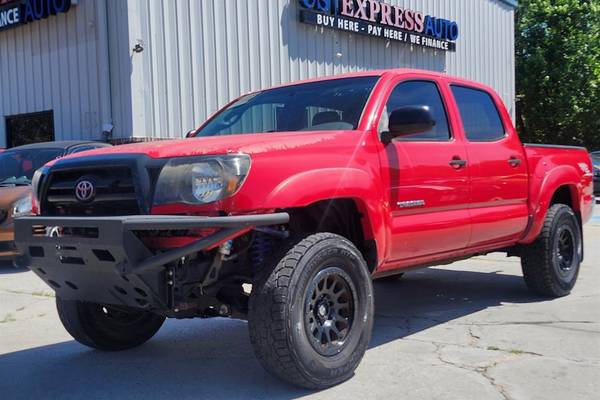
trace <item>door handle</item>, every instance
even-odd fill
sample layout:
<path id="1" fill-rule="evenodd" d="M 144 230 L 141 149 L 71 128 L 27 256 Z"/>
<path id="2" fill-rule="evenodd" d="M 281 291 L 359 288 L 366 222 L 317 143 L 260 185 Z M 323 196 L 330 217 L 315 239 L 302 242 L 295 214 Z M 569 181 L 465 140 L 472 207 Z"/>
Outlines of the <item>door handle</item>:
<path id="1" fill-rule="evenodd" d="M 521 165 L 522 161 L 522 160 L 518 158 L 513 156 L 508 161 L 509 164 L 514 168 L 515 168 Z"/>
<path id="2" fill-rule="evenodd" d="M 463 160 L 458 157 L 454 157 L 450 162 L 449 165 L 455 169 L 460 169 L 464 168 L 467 164 L 467 160 Z"/>

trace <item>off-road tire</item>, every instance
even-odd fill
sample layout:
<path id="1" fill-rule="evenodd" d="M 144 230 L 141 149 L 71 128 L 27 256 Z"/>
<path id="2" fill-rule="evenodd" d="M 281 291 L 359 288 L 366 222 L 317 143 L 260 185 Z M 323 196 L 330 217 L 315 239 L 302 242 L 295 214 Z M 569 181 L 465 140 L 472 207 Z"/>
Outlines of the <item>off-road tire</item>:
<path id="1" fill-rule="evenodd" d="M 118 309 L 87 302 L 66 300 L 56 297 L 56 303 L 59 317 L 64 327 L 75 340 L 86 346 L 105 351 L 119 351 L 136 347 L 144 343 L 154 336 L 163 324 L 165 317 L 140 310 L 122 308 Z M 114 315 L 116 311 L 120 313 L 117 320 Z M 113 315 L 107 315 L 112 311 Z"/>
<path id="2" fill-rule="evenodd" d="M 583 242 L 581 230 L 577 217 L 571 208 L 562 204 L 555 204 L 548 211 L 541 233 L 534 243 L 524 248 L 521 257 L 521 262 L 523 274 L 526 284 L 530 290 L 539 295 L 554 297 L 562 297 L 568 295 L 574 287 L 578 276 L 583 253 Z M 560 236 L 565 232 L 572 237 L 573 247 L 573 258 L 568 271 L 562 268 L 559 248 Z"/>
<path id="3" fill-rule="evenodd" d="M 366 263 L 358 249 L 349 240 L 334 234 L 319 232 L 291 245 L 290 250 L 273 266 L 264 269 L 253 286 L 249 304 L 249 324 L 250 338 L 257 357 L 265 369 L 275 376 L 294 385 L 310 389 L 321 389 L 333 386 L 350 378 L 360 362 L 369 344 L 373 325 L 374 302 L 372 282 Z M 319 345 L 306 324 L 312 316 L 314 324 L 315 307 L 306 304 L 316 298 L 317 279 L 324 279 L 325 288 L 330 287 L 335 291 L 338 283 L 329 283 L 329 275 L 321 275 L 339 272 L 340 285 L 348 282 L 348 293 L 352 293 L 353 319 L 344 340 L 338 340 L 337 346 L 342 346 L 334 355 L 324 355 L 316 349 Z"/>

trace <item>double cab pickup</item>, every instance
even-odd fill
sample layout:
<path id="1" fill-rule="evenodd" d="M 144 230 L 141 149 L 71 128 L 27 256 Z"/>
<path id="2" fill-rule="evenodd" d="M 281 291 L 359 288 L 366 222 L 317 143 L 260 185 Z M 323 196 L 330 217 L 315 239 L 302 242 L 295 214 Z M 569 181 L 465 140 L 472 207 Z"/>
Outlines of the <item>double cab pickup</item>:
<path id="1" fill-rule="evenodd" d="M 522 144 L 499 96 L 487 86 L 441 74 L 414 70 L 390 70 L 365 72 L 301 82 L 252 93 L 231 102 L 185 139 L 100 149 L 56 160 L 36 172 L 33 182 L 35 216 L 16 219 L 16 242 L 23 262 L 55 290 L 59 316 L 67 331 L 80 343 L 100 350 L 123 350 L 142 344 L 156 333 L 166 318 L 227 317 L 247 319 L 251 341 L 258 359 L 269 372 L 291 383 L 308 388 L 326 388 L 351 378 L 370 341 L 374 315 L 373 279 L 397 279 L 406 269 L 433 266 L 499 250 L 521 258 L 524 280 L 530 289 L 541 296 L 561 297 L 573 290 L 584 255 L 582 225 L 591 218 L 594 201 L 592 163 L 585 148 Z"/>

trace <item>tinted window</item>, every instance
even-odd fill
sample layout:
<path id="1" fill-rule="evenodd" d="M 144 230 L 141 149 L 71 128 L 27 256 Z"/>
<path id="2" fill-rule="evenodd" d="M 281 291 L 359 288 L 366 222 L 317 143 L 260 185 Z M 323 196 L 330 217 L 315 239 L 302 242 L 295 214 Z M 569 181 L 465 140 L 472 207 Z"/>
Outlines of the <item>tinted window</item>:
<path id="1" fill-rule="evenodd" d="M 372 91 L 379 77 L 360 77 L 358 78 L 347 78 L 295 85 L 267 90 L 242 97 L 218 114 L 204 127 L 197 132 L 195 136 L 210 136 L 275 132 L 302 131 L 351 130 L 357 129 L 363 110 Z"/>
<path id="2" fill-rule="evenodd" d="M 591 153 L 592 162 L 593 164 L 596 169 L 600 169 L 600 152 L 593 152 L 595 153 Z"/>
<path id="3" fill-rule="evenodd" d="M 469 141 L 494 141 L 505 137 L 505 130 L 497 108 L 491 96 L 487 93 L 480 90 L 457 86 L 452 86 L 452 90 L 458 106 L 461 116 L 466 136 Z"/>
<path id="4" fill-rule="evenodd" d="M 61 149 L 51 149 L 11 150 L 0 154 L 0 185 L 23 185 L 30 184 L 35 171 L 43 166 L 48 162 L 62 155 L 64 151 Z"/>
<path id="5" fill-rule="evenodd" d="M 428 132 L 410 135 L 396 140 L 414 141 L 418 140 L 427 141 L 449 141 L 450 135 L 447 116 L 440 93 L 435 83 L 424 81 L 412 81 L 399 84 L 392 92 L 382 116 L 379 127 L 380 132 L 388 131 L 389 122 L 389 114 L 399 108 L 409 106 L 428 106 L 436 122 L 434 129 Z"/>
<path id="6" fill-rule="evenodd" d="M 6 120 L 7 142 L 7 147 L 11 148 L 29 144 L 44 142 L 50 142 L 54 141 L 54 124 L 53 111 L 46 111 L 37 113 L 16 115 L 7 117 Z"/>

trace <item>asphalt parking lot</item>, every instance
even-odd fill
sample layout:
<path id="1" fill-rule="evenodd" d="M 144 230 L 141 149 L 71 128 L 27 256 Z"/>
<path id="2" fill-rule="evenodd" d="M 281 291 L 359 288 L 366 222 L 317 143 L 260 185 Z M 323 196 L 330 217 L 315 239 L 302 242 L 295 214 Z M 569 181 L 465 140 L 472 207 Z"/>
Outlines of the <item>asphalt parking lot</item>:
<path id="1" fill-rule="evenodd" d="M 592 399 L 600 390 L 600 210 L 598 205 L 595 219 L 586 226 L 586 256 L 576 288 L 570 296 L 555 301 L 537 297 L 527 291 L 521 277 L 518 259 L 494 254 L 440 268 L 411 272 L 403 280 L 392 283 L 376 283 L 376 321 L 371 345 L 354 378 L 338 387 L 315 393 L 290 387 L 270 377 L 253 357 L 245 322 L 227 319 L 168 321 L 156 337 L 141 348 L 119 353 L 103 353 L 85 348 L 72 340 L 62 327 L 55 312 L 53 293 L 31 273 L 0 264 L 0 399 L 86 398 L 91 399 L 247 399 L 345 398 L 380 399 Z"/>

